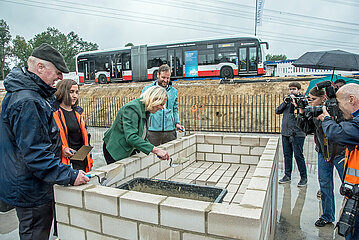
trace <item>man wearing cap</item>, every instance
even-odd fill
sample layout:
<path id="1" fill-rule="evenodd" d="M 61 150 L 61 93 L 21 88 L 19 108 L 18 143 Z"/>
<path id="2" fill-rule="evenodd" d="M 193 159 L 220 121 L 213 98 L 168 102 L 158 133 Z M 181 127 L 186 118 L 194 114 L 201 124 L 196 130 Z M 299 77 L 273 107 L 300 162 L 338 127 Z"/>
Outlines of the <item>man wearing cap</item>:
<path id="1" fill-rule="evenodd" d="M 13 68 L 4 81 L 4 85 L 7 92 L 2 102 L 2 107 L 0 123 L 0 200 L 9 205 L 15 206 L 19 222 L 19 231 L 20 239 L 48 239 L 50 232 L 53 215 L 54 202 L 53 195 L 53 184 L 68 185 L 81 185 L 89 181 L 84 172 L 75 170 L 61 162 L 61 140 L 58 129 L 52 115 L 52 109 L 48 101 L 57 89 L 53 88 L 55 81 L 63 79 L 62 73 L 69 72 L 62 56 L 57 50 L 47 44 L 43 44 L 33 51 L 27 62 L 29 68 Z"/>

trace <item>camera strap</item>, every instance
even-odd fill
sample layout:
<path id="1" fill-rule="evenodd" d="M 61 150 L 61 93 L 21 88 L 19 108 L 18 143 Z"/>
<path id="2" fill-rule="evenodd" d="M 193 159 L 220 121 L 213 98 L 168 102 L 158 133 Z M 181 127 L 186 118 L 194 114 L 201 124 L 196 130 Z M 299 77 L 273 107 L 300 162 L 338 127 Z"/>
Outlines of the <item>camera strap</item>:
<path id="1" fill-rule="evenodd" d="M 324 135 L 324 150 L 323 155 L 324 153 L 324 158 L 326 162 L 330 162 L 331 161 L 330 157 L 329 148 L 329 142 L 325 134 Z"/>

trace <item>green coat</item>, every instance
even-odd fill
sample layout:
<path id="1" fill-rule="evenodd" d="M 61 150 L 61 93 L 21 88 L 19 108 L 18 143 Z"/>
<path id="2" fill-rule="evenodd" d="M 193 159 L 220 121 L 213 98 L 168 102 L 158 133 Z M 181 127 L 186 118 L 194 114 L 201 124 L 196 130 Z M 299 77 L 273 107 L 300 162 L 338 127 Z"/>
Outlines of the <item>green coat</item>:
<path id="1" fill-rule="evenodd" d="M 117 161 L 130 156 L 134 149 L 140 150 L 146 154 L 150 153 L 154 147 L 151 143 L 146 140 L 142 138 L 145 123 L 147 128 L 147 123 L 148 117 L 146 117 L 145 109 L 145 105 L 139 99 L 135 99 L 121 107 L 110 129 L 105 132 L 103 139 L 106 145 L 106 148 L 115 161 Z"/>

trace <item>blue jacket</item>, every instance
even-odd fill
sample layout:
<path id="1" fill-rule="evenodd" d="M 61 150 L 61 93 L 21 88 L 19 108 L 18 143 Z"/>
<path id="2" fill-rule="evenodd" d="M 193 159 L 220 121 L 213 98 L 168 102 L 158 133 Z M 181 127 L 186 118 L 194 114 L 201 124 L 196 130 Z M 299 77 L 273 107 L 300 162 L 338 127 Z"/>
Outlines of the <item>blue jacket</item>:
<path id="1" fill-rule="evenodd" d="M 73 184 L 78 174 L 78 170 L 74 170 L 68 165 L 62 164 L 61 159 L 62 152 L 59 131 L 52 115 L 53 110 L 47 100 L 53 95 L 55 89 L 45 84 L 36 74 L 29 72 L 25 69 L 13 68 L 4 81 L 4 85 L 7 92 L 3 100 L 0 123 L 0 200 L 10 205 L 22 207 L 34 207 L 48 202 L 53 201 L 53 183 L 64 185 Z"/>
<path id="2" fill-rule="evenodd" d="M 178 108 L 178 102 L 177 91 L 173 86 L 172 88 L 172 83 L 171 81 L 166 89 L 168 95 L 168 99 L 165 108 L 162 110 L 160 110 L 155 113 L 150 115 L 149 123 L 149 127 L 148 130 L 153 131 L 170 131 L 175 130 L 175 125 L 180 123 Z M 147 89 L 152 86 L 156 86 L 156 81 L 151 84 L 143 88 L 142 93 Z"/>
<path id="3" fill-rule="evenodd" d="M 325 117 L 322 123 L 323 130 L 325 134 L 326 134 L 328 139 L 343 145 L 359 145 L 359 116 L 357 116 L 352 119 L 353 120 L 340 122 L 339 124 L 334 121 L 331 117 Z"/>

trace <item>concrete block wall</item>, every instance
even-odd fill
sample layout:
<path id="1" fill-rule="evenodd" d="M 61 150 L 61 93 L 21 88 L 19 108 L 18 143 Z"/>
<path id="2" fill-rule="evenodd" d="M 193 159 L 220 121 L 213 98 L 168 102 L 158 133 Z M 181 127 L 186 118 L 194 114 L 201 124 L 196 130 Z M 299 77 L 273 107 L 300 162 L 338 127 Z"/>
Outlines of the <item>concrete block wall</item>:
<path id="1" fill-rule="evenodd" d="M 76 187 L 64 187 L 59 185 L 54 186 L 59 239 L 82 239 L 86 240 L 99 239 L 179 239 L 185 240 L 194 239 L 273 239 L 275 230 L 277 182 L 278 138 L 274 137 L 239 136 L 233 135 L 197 134 L 181 138 L 161 146 L 170 152 L 172 157 L 183 157 L 188 160 L 175 168 L 170 167 L 168 162 L 161 161 L 153 155 L 138 154 L 110 165 L 97 169 L 93 172 L 103 177 L 109 176 L 113 172 L 119 172 L 120 180 L 109 187 L 99 185 L 96 178 L 91 179 L 91 183 Z M 225 184 L 229 192 L 241 192 L 241 195 L 232 195 L 231 202 L 215 203 L 163 196 L 119 189 L 115 187 L 137 176 L 164 179 L 170 179 L 181 176 L 184 182 L 193 183 L 197 176 L 202 175 L 205 182 L 210 179 L 205 179 L 206 174 L 210 176 L 219 176 L 219 179 L 211 179 L 216 186 Z M 244 173 L 250 174 L 250 178 L 241 180 L 241 184 L 231 184 L 231 181 L 238 181 Z M 251 160 L 247 157 L 256 157 Z"/>

